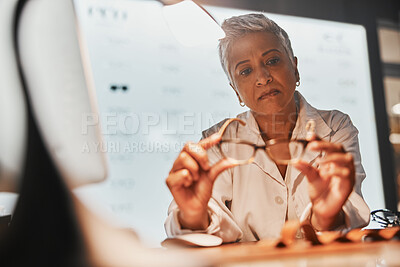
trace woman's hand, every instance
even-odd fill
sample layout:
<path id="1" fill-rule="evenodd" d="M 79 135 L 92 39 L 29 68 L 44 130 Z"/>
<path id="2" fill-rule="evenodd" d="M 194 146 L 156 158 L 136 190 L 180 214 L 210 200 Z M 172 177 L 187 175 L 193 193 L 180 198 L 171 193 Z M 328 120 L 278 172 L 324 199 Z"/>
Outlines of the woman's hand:
<path id="1" fill-rule="evenodd" d="M 307 176 L 309 183 L 308 189 L 310 198 L 312 203 L 312 212 L 311 223 L 317 230 L 331 230 L 344 223 L 344 217 L 342 207 L 348 198 L 353 189 L 355 182 L 355 169 L 352 155 L 344 151 L 342 145 L 319 140 L 309 143 L 307 149 L 315 151 L 323 151 L 326 153 L 324 157 L 318 160 L 319 165 L 318 169 L 301 160 L 293 165 Z"/>
<path id="2" fill-rule="evenodd" d="M 207 210 L 208 204 L 211 197 L 214 182 L 218 175 L 223 171 L 236 165 L 225 158 L 221 160 L 213 166 L 209 166 L 208 156 L 205 150 L 219 143 L 221 139 L 221 135 L 217 133 L 202 140 L 198 143 L 186 143 L 173 165 L 166 182 L 180 210 L 178 217 L 182 228 L 197 230 L 198 229 L 206 229 L 209 224 L 209 218 Z"/>

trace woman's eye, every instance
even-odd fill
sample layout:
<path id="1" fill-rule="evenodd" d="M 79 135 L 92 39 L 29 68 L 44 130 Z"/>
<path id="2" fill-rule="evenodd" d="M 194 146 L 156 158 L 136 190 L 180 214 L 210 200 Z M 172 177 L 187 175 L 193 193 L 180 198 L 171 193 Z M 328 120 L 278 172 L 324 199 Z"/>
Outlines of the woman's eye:
<path id="1" fill-rule="evenodd" d="M 243 70 L 240 72 L 240 75 L 247 75 L 251 73 L 251 69 L 249 68 L 247 68 Z"/>
<path id="2" fill-rule="evenodd" d="M 269 60 L 265 63 L 268 65 L 274 65 L 278 63 L 279 62 L 279 58 L 273 58 Z"/>

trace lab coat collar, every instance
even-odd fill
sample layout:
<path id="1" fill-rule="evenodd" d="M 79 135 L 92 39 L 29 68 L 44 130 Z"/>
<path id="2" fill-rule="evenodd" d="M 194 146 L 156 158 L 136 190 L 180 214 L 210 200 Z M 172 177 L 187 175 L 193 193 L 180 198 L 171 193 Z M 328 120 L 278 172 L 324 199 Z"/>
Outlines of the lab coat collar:
<path id="1" fill-rule="evenodd" d="M 238 117 L 246 122 L 246 125 L 238 128 L 237 135 L 238 138 L 251 142 L 255 144 L 261 145 L 265 144 L 261 136 L 260 130 L 258 125 L 251 111 L 246 112 L 238 115 Z M 264 151 L 257 151 L 257 152 L 253 162 L 251 163 L 259 167 L 262 171 L 268 175 L 273 179 L 283 186 L 285 186 L 285 183 L 275 163 L 268 157 Z"/>
<path id="2" fill-rule="evenodd" d="M 315 121 L 316 125 L 316 133 L 320 138 L 324 139 L 328 137 L 333 130 L 329 127 L 325 121 L 321 116 L 318 110 L 311 106 L 299 92 L 295 91 L 294 95 L 297 103 L 299 107 L 299 111 L 298 116 L 295 127 L 292 134 L 292 139 L 305 139 L 307 134 L 306 127 L 307 122 L 311 119 Z M 238 115 L 237 117 L 245 121 L 247 125 L 243 126 L 239 126 L 237 134 L 239 138 L 245 138 L 245 140 L 253 142 L 257 144 L 264 143 L 262 139 L 260 131 L 257 123 L 251 111 L 247 111 Z"/>
<path id="3" fill-rule="evenodd" d="M 315 121 L 316 125 L 316 135 L 322 139 L 326 139 L 330 135 L 333 130 L 329 127 L 325 121 L 321 116 L 318 110 L 311 106 L 299 92 L 295 90 L 295 99 L 299 106 L 299 112 L 295 127 L 292 134 L 292 139 L 305 139 L 307 134 L 306 127 L 307 122 L 311 119 Z"/>

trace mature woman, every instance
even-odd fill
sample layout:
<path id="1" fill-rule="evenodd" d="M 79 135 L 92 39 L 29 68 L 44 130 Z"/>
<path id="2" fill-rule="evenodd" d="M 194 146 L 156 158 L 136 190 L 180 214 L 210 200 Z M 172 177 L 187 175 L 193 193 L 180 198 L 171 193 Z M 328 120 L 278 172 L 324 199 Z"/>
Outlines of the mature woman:
<path id="1" fill-rule="evenodd" d="M 198 143 L 187 143 L 174 163 L 166 182 L 174 198 L 171 204 L 165 226 L 168 236 L 175 236 L 193 231 L 213 234 L 221 237 L 225 242 L 248 241 L 279 237 L 280 231 L 285 222 L 291 219 L 310 220 L 311 225 L 317 230 L 343 230 L 364 226 L 369 222 L 369 210 L 361 195 L 361 184 L 365 176 L 360 157 L 357 132 L 348 116 L 338 111 L 324 111 L 313 108 L 295 88 L 301 82 L 296 60 L 287 33 L 275 23 L 261 14 L 249 14 L 228 19 L 221 25 L 227 36 L 220 40 L 219 49 L 222 66 L 241 105 L 246 105 L 250 110 L 237 116 L 247 124 L 233 122 L 225 129 L 224 138 L 243 140 L 256 144 L 267 144 L 272 139 L 306 139 L 306 125 L 309 120 L 315 121 L 315 130 L 314 141 L 308 144 L 307 150 L 323 151 L 324 157 L 309 156 L 290 164 L 275 161 L 263 151 L 258 151 L 252 163 L 238 166 L 237 161 L 226 158 L 216 146 L 221 140 L 221 135 L 215 133 L 221 128 L 222 122 L 203 132 L 203 139 Z M 245 152 L 236 147 L 234 152 L 238 155 Z"/>

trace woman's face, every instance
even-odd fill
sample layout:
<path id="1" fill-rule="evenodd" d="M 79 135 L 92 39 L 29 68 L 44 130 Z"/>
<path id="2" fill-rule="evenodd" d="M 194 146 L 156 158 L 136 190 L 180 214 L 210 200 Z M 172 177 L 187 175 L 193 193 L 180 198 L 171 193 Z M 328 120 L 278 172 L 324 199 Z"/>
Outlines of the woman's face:
<path id="1" fill-rule="evenodd" d="M 239 39 L 232 45 L 228 59 L 229 63 L 229 70 L 232 80 L 231 86 L 232 86 L 240 98 L 252 111 L 262 114 L 273 114 L 284 113 L 286 109 L 289 105 L 294 104 L 294 92 L 298 78 L 297 63 L 297 58 L 295 58 L 295 67 L 291 62 L 284 48 L 274 34 L 264 32 L 248 33 Z"/>

